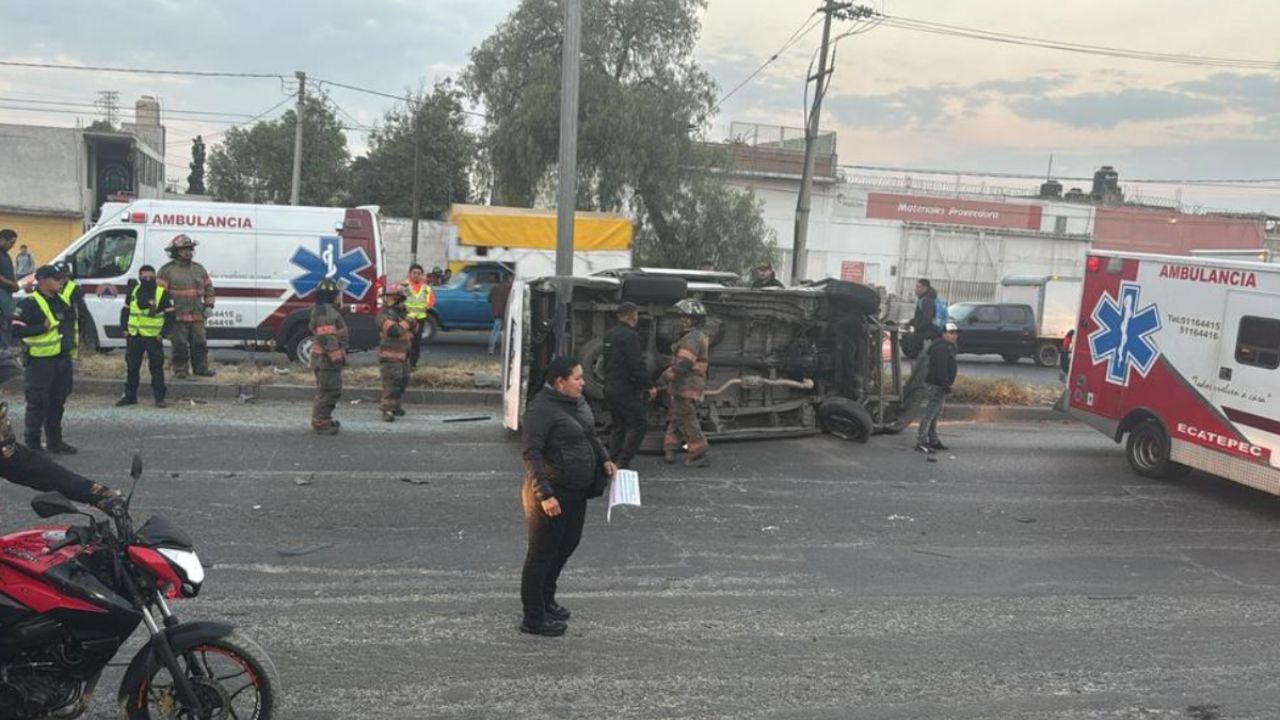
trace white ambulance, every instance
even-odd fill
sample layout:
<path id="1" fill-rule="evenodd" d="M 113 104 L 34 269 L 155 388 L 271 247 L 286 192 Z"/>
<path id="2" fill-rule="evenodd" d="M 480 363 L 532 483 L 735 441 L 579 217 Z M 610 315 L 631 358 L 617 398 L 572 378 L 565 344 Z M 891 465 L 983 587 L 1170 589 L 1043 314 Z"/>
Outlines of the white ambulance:
<path id="1" fill-rule="evenodd" d="M 1127 459 L 1135 471 L 1147 477 L 1176 477 L 1196 468 L 1276 495 L 1280 489 L 1280 265 L 1203 257 L 1090 252 L 1087 257 L 1082 299 L 1068 379 L 1067 412 L 1119 442 L 1126 438 Z"/>
<path id="2" fill-rule="evenodd" d="M 104 205 L 100 222 L 54 259 L 67 262 L 76 281 L 83 289 L 92 318 L 82 324 L 82 335 L 89 348 L 123 347 L 126 340 L 118 318 L 130 285 L 144 264 L 160 269 L 170 258 L 164 249 L 177 234 L 186 234 L 199 243 L 194 256 L 211 274 L 217 300 L 206 321 L 209 344 L 214 347 L 269 346 L 284 350 L 292 357 L 307 356 L 310 340 L 308 322 L 314 288 L 321 278 L 332 277 L 345 283 L 344 311 L 351 331 L 352 350 L 367 349 L 377 345 L 374 317 L 384 272 L 383 250 L 377 207 L 339 208 L 276 206 L 180 201 L 141 200 L 129 203 Z"/>

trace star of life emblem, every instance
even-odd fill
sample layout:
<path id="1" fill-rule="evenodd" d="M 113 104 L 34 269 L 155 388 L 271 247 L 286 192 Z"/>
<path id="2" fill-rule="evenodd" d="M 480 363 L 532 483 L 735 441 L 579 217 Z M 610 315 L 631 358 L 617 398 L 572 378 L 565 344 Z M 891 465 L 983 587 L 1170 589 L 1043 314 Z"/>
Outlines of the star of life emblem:
<path id="1" fill-rule="evenodd" d="M 1145 379 L 1160 354 L 1152 336 L 1161 329 L 1160 312 L 1155 304 L 1140 305 L 1141 285 L 1124 280 L 1116 297 L 1106 292 L 1101 295 L 1090 317 L 1099 328 L 1088 336 L 1089 347 L 1093 364 L 1106 364 L 1106 381 L 1115 385 L 1128 386 L 1132 370 Z"/>
<path id="2" fill-rule="evenodd" d="M 289 261 L 305 272 L 289 281 L 298 297 L 305 297 L 314 291 L 319 282 L 326 278 L 331 278 L 343 285 L 345 294 L 355 300 L 363 297 L 371 283 L 359 273 L 373 264 L 362 246 L 343 254 L 339 236 L 321 236 L 319 240 L 319 253 L 299 245 Z"/>

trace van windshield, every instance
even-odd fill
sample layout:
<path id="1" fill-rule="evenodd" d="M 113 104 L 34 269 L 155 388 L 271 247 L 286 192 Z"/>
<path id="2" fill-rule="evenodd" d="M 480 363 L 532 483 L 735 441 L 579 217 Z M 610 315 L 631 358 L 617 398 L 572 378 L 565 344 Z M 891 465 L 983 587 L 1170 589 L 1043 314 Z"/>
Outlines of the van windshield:
<path id="1" fill-rule="evenodd" d="M 116 230 L 104 231 L 90 239 L 68 256 L 75 278 L 112 278 L 126 275 L 132 266 L 136 243 L 136 232 L 132 230 Z"/>
<path id="2" fill-rule="evenodd" d="M 956 304 L 948 308 L 948 320 L 959 322 L 965 320 L 978 306 L 970 304 Z"/>

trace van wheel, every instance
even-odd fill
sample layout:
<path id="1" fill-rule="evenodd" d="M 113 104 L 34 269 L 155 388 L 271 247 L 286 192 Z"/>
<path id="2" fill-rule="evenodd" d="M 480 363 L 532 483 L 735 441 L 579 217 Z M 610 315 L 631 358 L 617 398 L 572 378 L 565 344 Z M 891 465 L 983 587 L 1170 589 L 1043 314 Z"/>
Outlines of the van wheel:
<path id="1" fill-rule="evenodd" d="M 837 437 L 854 442 L 865 443 L 870 438 L 873 428 L 873 421 L 871 415 L 862 405 L 843 397 L 832 397 L 823 401 L 818 409 L 818 420 L 823 430 Z"/>
<path id="2" fill-rule="evenodd" d="M 590 398 L 596 400 L 603 400 L 605 396 L 604 343 L 603 338 L 593 338 L 582 345 L 578 352 L 578 358 L 583 369 L 584 383 L 584 393 Z"/>
<path id="3" fill-rule="evenodd" d="M 437 317 L 433 314 L 427 318 L 422 330 L 422 341 L 424 344 L 434 341 L 438 336 L 441 330 Z"/>
<path id="4" fill-rule="evenodd" d="M 295 362 L 305 363 L 309 362 L 311 348 L 314 342 L 314 338 L 310 333 L 309 326 L 299 325 L 290 334 L 284 346 L 284 350 L 289 360 Z"/>
<path id="5" fill-rule="evenodd" d="M 1186 475 L 1192 470 L 1189 466 L 1170 460 L 1171 442 L 1167 434 L 1158 422 L 1151 419 L 1138 424 L 1130 431 L 1126 447 L 1126 455 L 1131 468 L 1141 476 L 1156 479 L 1175 479 Z"/>
<path id="6" fill-rule="evenodd" d="M 1060 357 L 1060 351 L 1057 345 L 1051 342 L 1042 342 L 1037 346 L 1034 358 L 1037 365 L 1041 367 L 1053 367 L 1058 364 Z"/>
<path id="7" fill-rule="evenodd" d="M 1016 364 L 1020 361 L 1021 357 L 1020 355 L 1012 354 L 1003 354 L 1001 357 L 1005 363 L 1010 364 Z"/>
<path id="8" fill-rule="evenodd" d="M 79 327 L 79 336 L 80 349 L 83 354 L 105 353 L 110 351 L 110 348 L 105 348 L 101 347 L 97 333 L 97 329 L 92 317 L 81 319 Z"/>

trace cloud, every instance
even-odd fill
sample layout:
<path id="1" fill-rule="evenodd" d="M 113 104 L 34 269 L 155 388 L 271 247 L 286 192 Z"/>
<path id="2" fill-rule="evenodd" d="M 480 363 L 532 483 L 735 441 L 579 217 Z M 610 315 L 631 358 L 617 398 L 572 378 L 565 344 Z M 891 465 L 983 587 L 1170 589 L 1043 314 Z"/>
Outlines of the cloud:
<path id="1" fill-rule="evenodd" d="M 1080 128 L 1111 128 L 1126 122 L 1140 122 L 1182 119 L 1216 114 L 1227 106 L 1221 99 L 1195 96 L 1187 93 L 1152 89 L 1128 89 L 1122 91 L 1084 93 L 1059 97 L 1015 99 L 1009 106 L 1018 114 L 1028 119 L 1049 120 Z"/>

